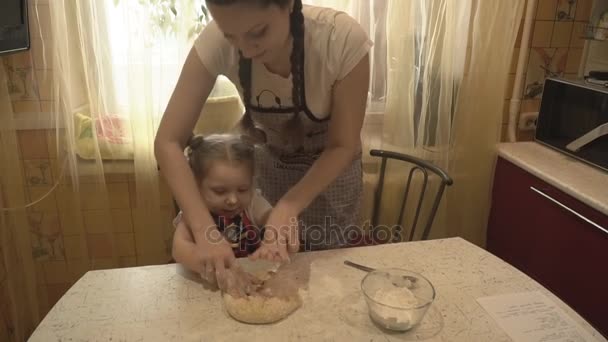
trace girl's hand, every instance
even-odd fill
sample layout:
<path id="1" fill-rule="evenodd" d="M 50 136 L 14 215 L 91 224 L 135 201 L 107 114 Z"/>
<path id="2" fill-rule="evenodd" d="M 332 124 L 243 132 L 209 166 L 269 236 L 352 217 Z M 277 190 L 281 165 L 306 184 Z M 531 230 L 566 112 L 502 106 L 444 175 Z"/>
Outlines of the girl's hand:
<path id="1" fill-rule="evenodd" d="M 256 252 L 252 253 L 251 260 L 263 259 L 275 262 L 284 262 L 290 260 L 289 253 L 296 253 L 299 249 L 299 236 L 297 218 L 297 213 L 289 208 L 278 204 L 271 212 L 265 227 L 264 238 L 261 245 Z"/>
<path id="2" fill-rule="evenodd" d="M 230 245 L 218 231 L 215 229 L 208 234 L 210 235 L 207 239 L 196 243 L 196 251 L 198 263 L 198 270 L 201 275 L 201 277 L 211 284 L 215 285 L 216 284 L 221 288 L 226 276 L 226 269 L 232 267 L 235 263 L 236 259 Z"/>

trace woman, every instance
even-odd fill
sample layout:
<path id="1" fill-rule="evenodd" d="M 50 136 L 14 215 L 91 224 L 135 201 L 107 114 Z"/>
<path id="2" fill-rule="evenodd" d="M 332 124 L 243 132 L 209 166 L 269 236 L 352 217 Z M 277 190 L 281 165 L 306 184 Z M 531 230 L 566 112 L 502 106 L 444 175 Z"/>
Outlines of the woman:
<path id="1" fill-rule="evenodd" d="M 302 238 L 306 249 L 337 248 L 345 243 L 340 233 L 346 227 L 357 224 L 362 188 L 360 131 L 363 123 L 369 83 L 369 50 L 372 44 L 359 24 L 347 15 L 327 8 L 303 6 L 301 0 L 207 0 L 207 6 L 214 19 L 198 37 L 188 57 L 160 125 L 155 142 L 155 155 L 201 251 L 200 263 L 221 277 L 226 267 L 231 267 L 235 259 L 228 243 L 222 239 L 219 243 L 211 237 L 219 235 L 205 204 L 198 193 L 195 180 L 183 153 L 202 107 L 214 85 L 217 76 L 223 74 L 238 86 L 246 111 L 241 121 L 242 131 L 260 144 L 256 156 L 258 185 L 273 207 L 267 222 L 263 244 L 252 257 L 280 261 L 288 259 L 288 252 L 297 252 Z"/>

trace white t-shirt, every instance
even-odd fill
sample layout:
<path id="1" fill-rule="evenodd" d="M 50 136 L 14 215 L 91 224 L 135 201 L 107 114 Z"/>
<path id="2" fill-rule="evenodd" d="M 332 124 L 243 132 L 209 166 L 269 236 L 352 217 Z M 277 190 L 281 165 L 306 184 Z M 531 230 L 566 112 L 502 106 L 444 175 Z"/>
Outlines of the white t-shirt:
<path id="1" fill-rule="evenodd" d="M 317 119 L 324 119 L 329 116 L 331 108 L 332 89 L 335 82 L 346 77 L 370 50 L 372 43 L 359 23 L 345 13 L 328 8 L 312 6 L 303 6 L 305 29 L 304 56 L 305 62 L 304 73 L 306 100 L 308 107 Z M 215 22 L 210 22 L 196 40 L 194 46 L 204 66 L 213 76 L 224 75 L 232 81 L 242 95 L 238 74 L 239 64 L 239 56 L 238 49 L 229 43 Z M 292 85 L 291 74 L 288 79 L 269 72 L 263 64 L 252 62 L 252 105 L 264 108 L 284 108 L 292 106 Z"/>

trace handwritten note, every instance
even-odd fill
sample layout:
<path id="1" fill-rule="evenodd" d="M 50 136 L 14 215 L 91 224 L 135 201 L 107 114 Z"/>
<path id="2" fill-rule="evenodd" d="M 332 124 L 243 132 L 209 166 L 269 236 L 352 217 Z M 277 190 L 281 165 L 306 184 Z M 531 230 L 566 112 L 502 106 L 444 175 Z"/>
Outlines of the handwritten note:
<path id="1" fill-rule="evenodd" d="M 535 291 L 478 298 L 477 302 L 487 311 L 503 330 L 516 342 L 572 342 L 605 341 L 602 337 L 594 338 L 552 301 L 542 293 Z"/>

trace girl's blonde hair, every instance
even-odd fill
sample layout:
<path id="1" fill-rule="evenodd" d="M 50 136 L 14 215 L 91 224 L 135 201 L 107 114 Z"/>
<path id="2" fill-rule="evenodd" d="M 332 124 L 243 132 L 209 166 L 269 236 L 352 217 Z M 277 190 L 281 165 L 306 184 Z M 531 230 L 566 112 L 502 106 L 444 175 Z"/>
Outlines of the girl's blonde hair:
<path id="1" fill-rule="evenodd" d="M 243 140 L 240 135 L 230 134 L 214 134 L 206 137 L 199 135 L 192 136 L 188 142 L 186 153 L 190 167 L 198 181 L 202 180 L 205 176 L 210 166 L 213 161 L 226 161 L 232 163 L 245 163 L 250 169 L 253 175 L 255 158 L 254 157 L 254 145 Z"/>

